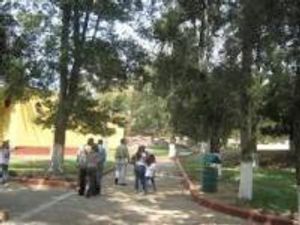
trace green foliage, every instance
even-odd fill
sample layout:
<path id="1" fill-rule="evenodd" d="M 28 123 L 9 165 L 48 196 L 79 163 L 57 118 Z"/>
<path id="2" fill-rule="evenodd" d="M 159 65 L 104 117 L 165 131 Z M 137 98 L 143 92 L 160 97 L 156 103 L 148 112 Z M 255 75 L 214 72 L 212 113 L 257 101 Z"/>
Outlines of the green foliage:
<path id="1" fill-rule="evenodd" d="M 45 19 L 43 14 L 40 12 L 41 13 L 32 14 L 34 13 L 27 14 L 29 13 L 20 12 L 17 16 L 18 21 L 19 21 L 23 24 L 21 25 L 25 30 L 25 32 L 34 32 L 34 30 L 40 26 L 44 19 Z"/>
<path id="2" fill-rule="evenodd" d="M 170 116 L 168 112 L 167 106 L 167 102 L 162 98 L 154 94 L 154 91 L 150 83 L 147 83 L 141 91 L 136 91 L 132 94 L 131 99 L 131 116 L 133 119 L 131 123 L 132 132 L 136 134 L 148 134 L 157 136 L 168 133 L 169 125 Z"/>
<path id="3" fill-rule="evenodd" d="M 37 122 L 47 127 L 57 127 L 56 120 L 65 121 L 66 128 L 77 130 L 83 133 L 100 133 L 104 135 L 111 135 L 114 131 L 106 125 L 110 122 L 125 125 L 124 119 L 117 116 L 113 106 L 106 107 L 95 96 L 97 92 L 104 92 L 124 84 L 127 78 L 135 73 L 145 61 L 146 56 L 141 48 L 132 39 L 124 39 L 115 29 L 115 21 L 122 23 L 134 19 L 134 13 L 142 9 L 141 1 L 84 1 L 80 0 L 72 1 L 65 0 L 55 1 L 41 0 L 32 4 L 28 2 L 22 2 L 12 5 L 8 4 L 8 13 L 12 6 L 18 11 L 13 11 L 11 17 L 17 24 L 9 27 L 16 26 L 21 32 L 21 36 L 14 38 L 15 44 L 11 50 L 12 55 L 4 57 L 10 60 L 7 66 L 7 95 L 17 99 L 32 96 L 31 88 L 38 89 L 44 100 L 42 104 L 46 113 L 38 118 Z M 53 97 L 59 89 L 60 93 L 54 101 Z M 65 133 L 62 129 L 59 133 Z M 117 100 L 114 104 L 118 104 Z"/>

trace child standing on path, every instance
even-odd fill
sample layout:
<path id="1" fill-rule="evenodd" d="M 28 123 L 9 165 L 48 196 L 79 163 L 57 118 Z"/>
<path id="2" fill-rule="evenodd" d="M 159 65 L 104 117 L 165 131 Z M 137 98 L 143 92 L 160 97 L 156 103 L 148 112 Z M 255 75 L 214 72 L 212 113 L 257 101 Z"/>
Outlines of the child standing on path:
<path id="1" fill-rule="evenodd" d="M 151 181 L 152 187 L 154 192 L 156 192 L 157 188 L 156 187 L 155 179 L 156 167 L 156 160 L 154 155 L 152 154 L 150 155 L 149 156 L 147 160 L 146 173 L 145 172 L 146 180 L 146 184 L 149 185 Z"/>

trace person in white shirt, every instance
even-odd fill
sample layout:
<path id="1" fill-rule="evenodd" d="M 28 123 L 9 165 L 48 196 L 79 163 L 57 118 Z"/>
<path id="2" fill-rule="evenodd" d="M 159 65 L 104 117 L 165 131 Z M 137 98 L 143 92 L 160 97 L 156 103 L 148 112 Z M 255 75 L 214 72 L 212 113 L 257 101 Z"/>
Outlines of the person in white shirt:
<path id="1" fill-rule="evenodd" d="M 156 165 L 156 160 L 154 155 L 152 153 L 147 159 L 146 172 L 145 174 L 147 186 L 151 181 L 152 187 L 155 193 L 157 190 L 155 181 Z"/>
<path id="2" fill-rule="evenodd" d="M 177 155 L 176 144 L 176 139 L 173 137 L 172 136 L 169 146 L 169 153 L 168 155 L 170 159 L 175 159 Z"/>
<path id="3" fill-rule="evenodd" d="M 7 141 L 4 141 L 2 145 L 0 147 L 0 168 L 2 176 L 1 178 L 1 182 L 5 183 L 8 179 L 8 172 L 10 156 L 10 147 L 8 139 Z"/>

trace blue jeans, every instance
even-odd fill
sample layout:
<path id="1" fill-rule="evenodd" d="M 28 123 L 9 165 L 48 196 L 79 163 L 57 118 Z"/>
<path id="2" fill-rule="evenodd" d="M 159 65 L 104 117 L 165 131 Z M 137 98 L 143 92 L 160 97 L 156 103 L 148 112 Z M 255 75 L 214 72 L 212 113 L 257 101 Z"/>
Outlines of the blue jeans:
<path id="1" fill-rule="evenodd" d="M 136 165 L 135 168 L 135 190 L 138 191 L 139 191 L 139 184 L 141 183 L 143 190 L 144 191 L 146 192 L 147 191 L 146 188 L 146 180 L 145 175 L 146 167 L 142 165 Z"/>
<path id="2" fill-rule="evenodd" d="M 101 190 L 102 180 L 103 173 L 104 163 L 102 163 L 98 165 L 97 172 L 97 181 L 96 190 L 96 194 L 101 194 Z"/>

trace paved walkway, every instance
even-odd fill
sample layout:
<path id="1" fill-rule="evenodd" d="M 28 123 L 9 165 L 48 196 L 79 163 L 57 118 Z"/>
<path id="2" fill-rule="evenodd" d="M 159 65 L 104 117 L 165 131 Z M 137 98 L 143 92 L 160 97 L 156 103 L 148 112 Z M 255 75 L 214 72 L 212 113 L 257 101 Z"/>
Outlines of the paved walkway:
<path id="1" fill-rule="evenodd" d="M 21 225 L 25 224 L 32 225 L 86 225 L 90 224 L 119 225 L 133 225 L 138 224 L 157 225 L 155 224 L 163 225 L 168 224 L 172 225 L 225 224 L 251 224 L 243 220 L 219 213 L 210 210 L 199 206 L 191 200 L 190 196 L 183 190 L 180 177 L 176 175 L 176 169 L 173 163 L 167 162 L 159 164 L 157 181 L 158 193 L 151 193 L 146 196 L 140 194 L 136 194 L 133 189 L 133 176 L 131 166 L 129 169 L 128 187 L 114 186 L 112 174 L 104 178 L 104 188 L 102 196 L 88 199 L 78 196 L 73 191 L 61 190 L 33 190 L 15 185 L 5 188 L 0 188 L 0 207 L 8 209 L 11 214 L 11 220 L 8 224 Z"/>

